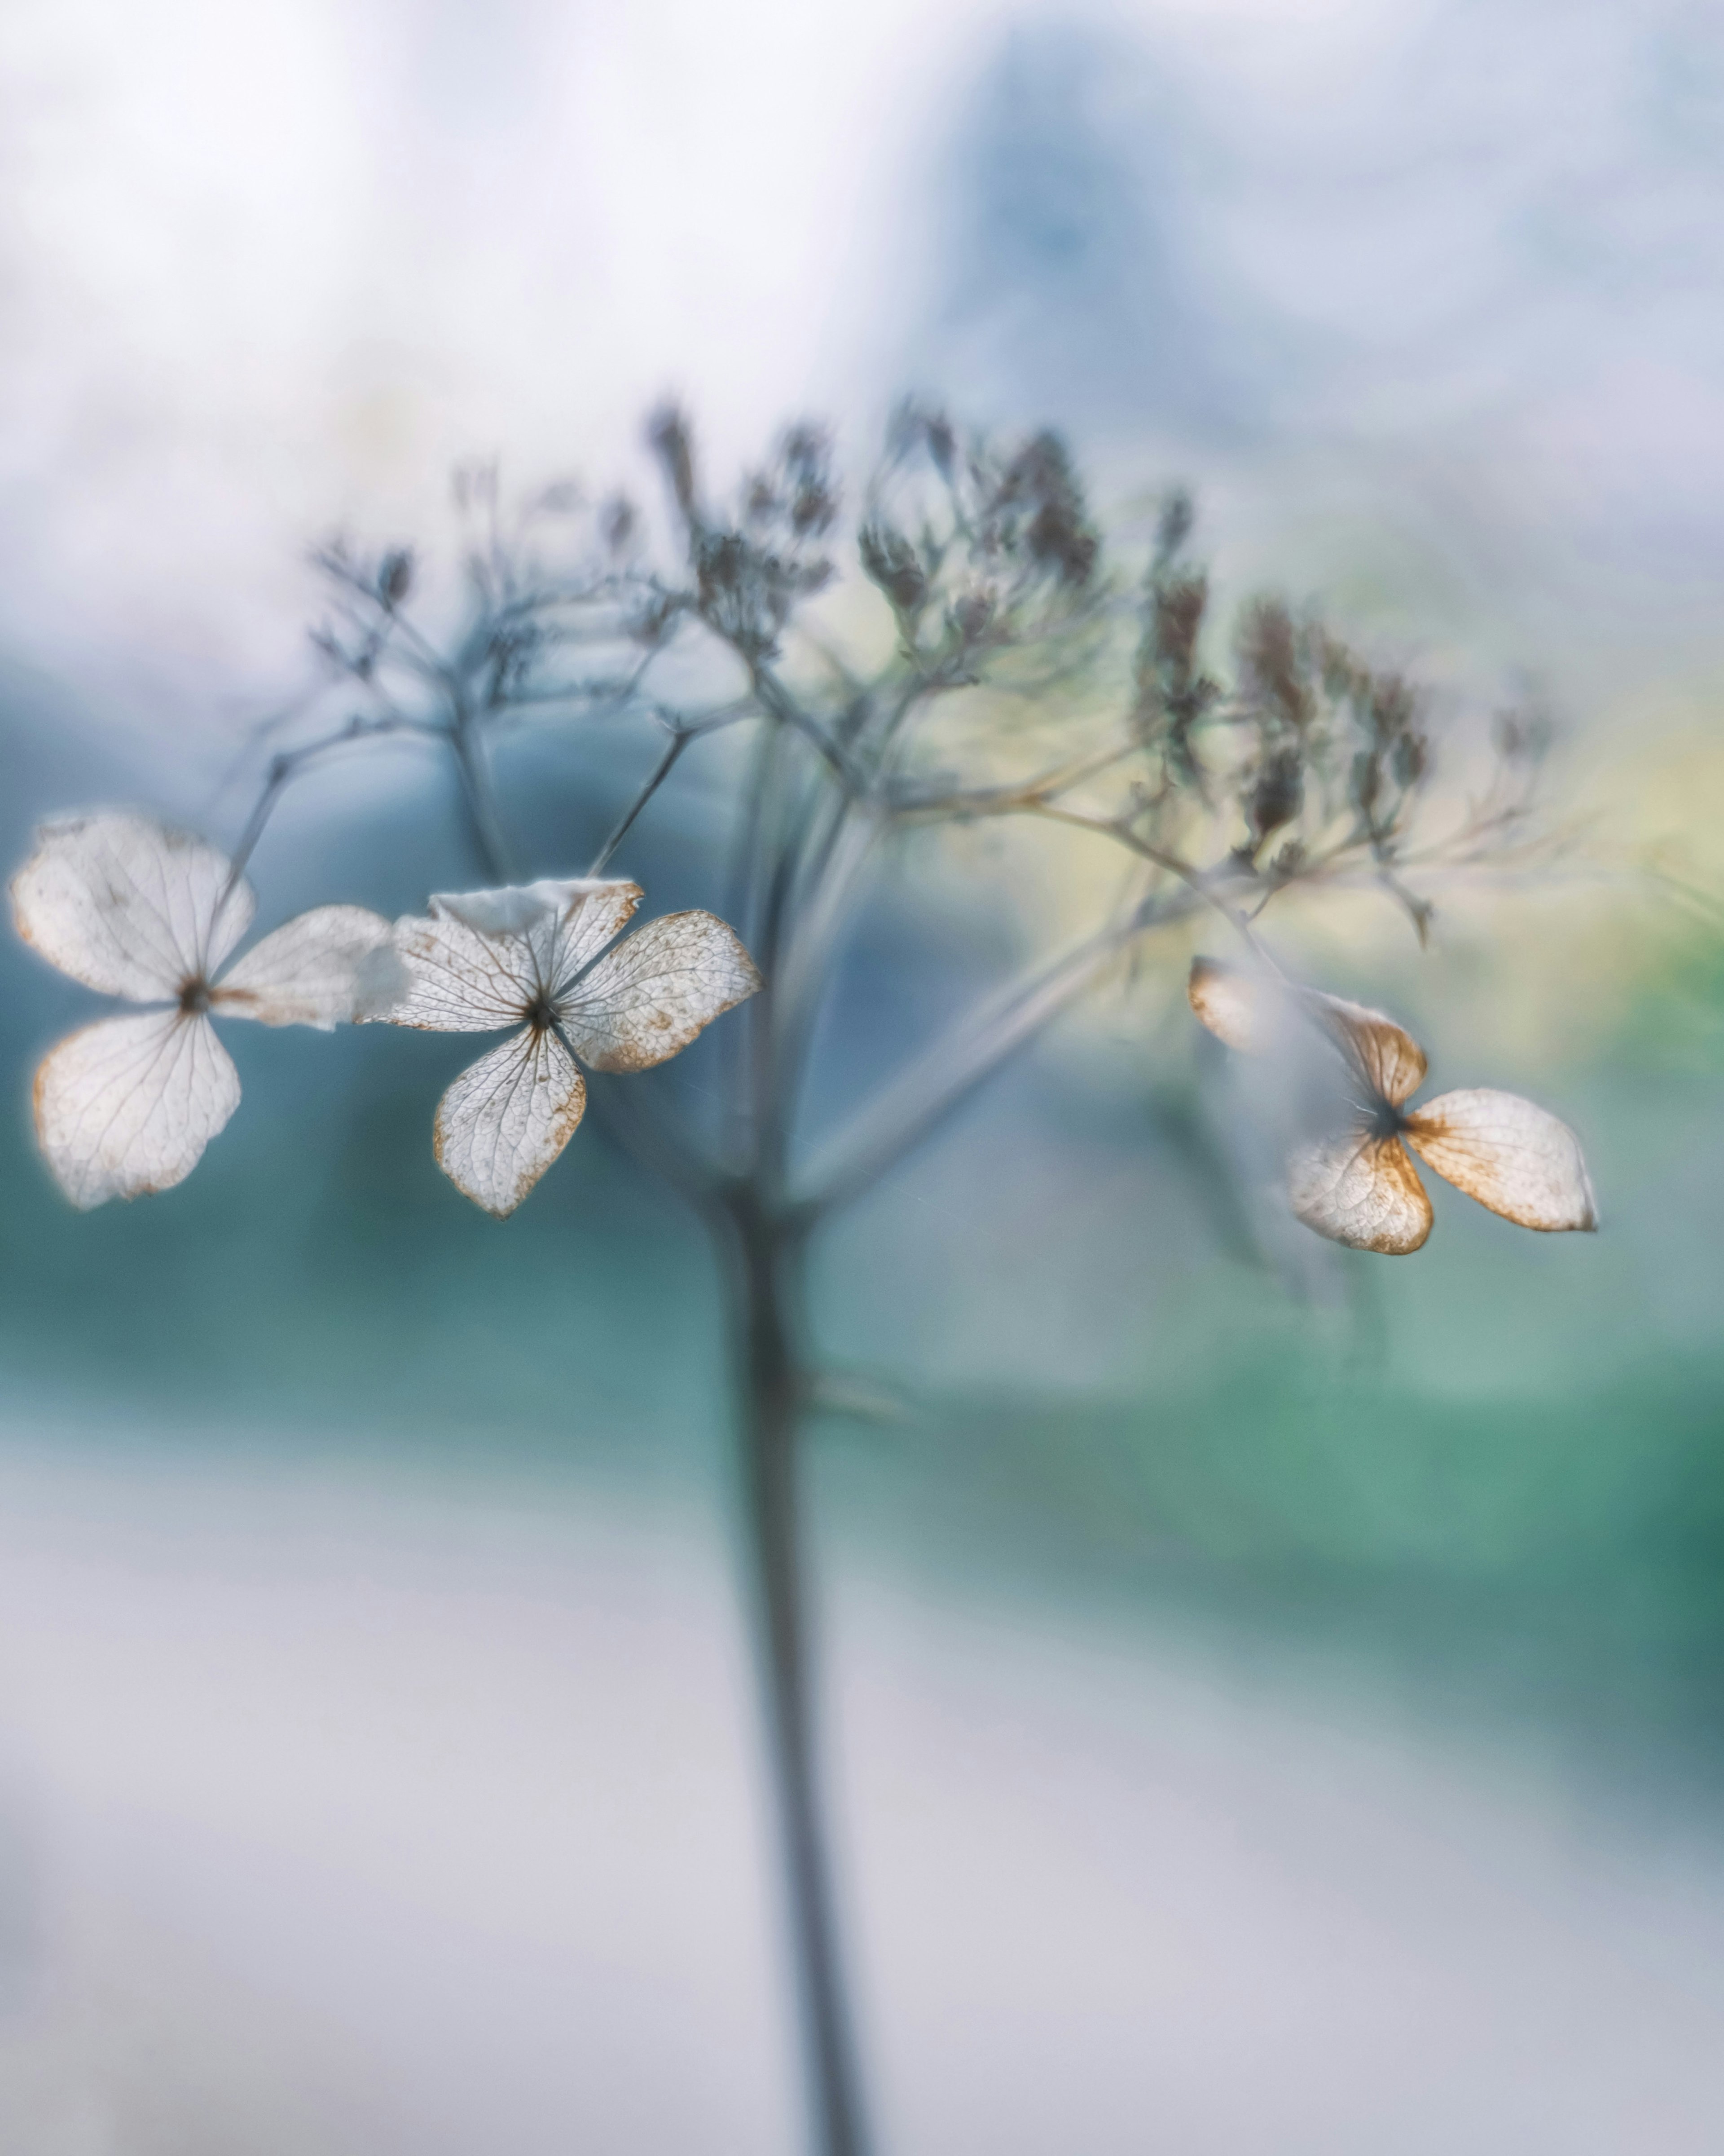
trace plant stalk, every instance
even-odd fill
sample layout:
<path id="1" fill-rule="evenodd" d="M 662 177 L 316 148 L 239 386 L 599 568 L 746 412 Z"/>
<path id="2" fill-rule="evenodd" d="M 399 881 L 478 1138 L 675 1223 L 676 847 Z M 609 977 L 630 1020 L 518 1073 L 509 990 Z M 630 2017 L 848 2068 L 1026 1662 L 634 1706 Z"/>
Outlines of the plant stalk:
<path id="1" fill-rule="evenodd" d="M 801 1532 L 798 1438 L 809 1383 L 800 1342 L 807 1230 L 771 1218 L 745 1185 L 726 1207 L 726 1273 L 731 1281 L 746 1556 L 811 2115 L 812 2146 L 818 2156 L 865 2156 L 870 2145 L 841 1953 L 817 1757 L 813 1658 Z"/>

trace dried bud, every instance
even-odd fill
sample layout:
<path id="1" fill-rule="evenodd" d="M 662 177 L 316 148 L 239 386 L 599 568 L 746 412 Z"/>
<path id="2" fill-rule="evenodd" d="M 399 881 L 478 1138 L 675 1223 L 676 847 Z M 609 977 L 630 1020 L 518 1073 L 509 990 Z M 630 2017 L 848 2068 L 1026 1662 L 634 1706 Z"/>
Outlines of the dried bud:
<path id="1" fill-rule="evenodd" d="M 996 512 L 1022 507 L 1029 513 L 1023 528 L 1024 542 L 1037 566 L 1053 570 L 1061 582 L 1079 588 L 1090 580 L 1100 552 L 1100 538 L 1088 522 L 1083 495 L 1072 470 L 1069 453 L 1059 435 L 1045 431 L 1034 436 L 1010 459 L 998 476 L 993 505 Z"/>
<path id="2" fill-rule="evenodd" d="M 1396 737 L 1392 757 L 1392 770 L 1396 783 L 1404 790 L 1418 786 L 1429 768 L 1429 746 L 1426 737 L 1409 727 Z"/>
<path id="3" fill-rule="evenodd" d="M 1207 605 L 1208 587 L 1206 577 L 1199 572 L 1156 584 L 1152 593 L 1152 629 L 1154 657 L 1175 676 L 1184 679 L 1194 670 L 1198 642 Z"/>
<path id="4" fill-rule="evenodd" d="M 1065 502 L 1044 503 L 1031 522 L 1027 536 L 1030 552 L 1039 562 L 1054 568 L 1062 582 L 1076 588 L 1086 584 L 1093 573 L 1101 548 L 1098 536 Z"/>
<path id="5" fill-rule="evenodd" d="M 609 498 L 600 511 L 599 530 L 603 542 L 613 553 L 623 552 L 634 535 L 638 521 L 637 512 L 631 501 L 626 495 L 617 494 Z"/>
<path id="6" fill-rule="evenodd" d="M 1311 716 L 1311 696 L 1303 674 L 1298 634 L 1285 603 L 1275 598 L 1260 598 L 1245 609 L 1239 634 L 1240 665 L 1249 690 L 1259 701 L 1269 706 L 1283 724 L 1303 733 Z"/>
<path id="7" fill-rule="evenodd" d="M 1184 489 L 1176 489 L 1164 499 L 1157 521 L 1156 557 L 1157 570 L 1164 570 L 1187 545 L 1194 526 L 1195 510 L 1190 495 Z"/>
<path id="8" fill-rule="evenodd" d="M 1317 646 L 1317 657 L 1325 694 L 1336 701 L 1350 699 L 1361 694 L 1367 677 L 1360 666 L 1343 644 L 1328 634 L 1320 634 Z"/>
<path id="9" fill-rule="evenodd" d="M 700 547 L 696 567 L 703 603 L 720 594 L 735 593 L 741 586 L 750 562 L 750 551 L 746 542 L 736 532 L 724 532 L 713 536 Z"/>
<path id="10" fill-rule="evenodd" d="M 967 593 L 957 599 L 949 609 L 949 619 L 962 642 L 967 644 L 977 644 L 983 639 L 994 619 L 996 605 L 993 594 L 983 591 Z"/>
<path id="11" fill-rule="evenodd" d="M 685 518 L 692 521 L 695 513 L 696 496 L 692 437 L 685 418 L 675 406 L 668 404 L 658 409 L 648 424 L 648 440 L 664 469 L 675 501 Z"/>
<path id="12" fill-rule="evenodd" d="M 1290 880 L 1300 874 L 1306 860 L 1306 850 L 1303 843 L 1296 839 L 1289 839 L 1277 851 L 1270 866 L 1270 874 L 1279 881 Z"/>
<path id="13" fill-rule="evenodd" d="M 1372 726 L 1380 741 L 1390 742 L 1411 726 L 1417 716 L 1417 697 L 1411 685 L 1398 674 L 1388 674 L 1372 679 L 1369 711 Z"/>
<path id="14" fill-rule="evenodd" d="M 415 565 L 413 553 L 408 549 L 395 549 L 385 554 L 379 566 L 376 586 L 377 597 L 385 608 L 392 610 L 403 603 L 408 594 L 413 580 Z"/>
<path id="15" fill-rule="evenodd" d="M 1244 808 L 1254 842 L 1253 851 L 1270 834 L 1296 818 L 1303 804 L 1303 765 L 1298 748 L 1290 745 L 1273 753 L 1258 772 Z"/>
<path id="16" fill-rule="evenodd" d="M 864 526 L 858 536 L 859 554 L 865 572 L 887 597 L 896 612 L 912 618 L 926 603 L 928 591 L 927 578 L 917 554 L 906 536 L 888 525 L 871 524 Z"/>
<path id="17" fill-rule="evenodd" d="M 823 534 L 830 528 L 836 516 L 836 504 L 831 492 L 824 484 L 808 484 L 797 493 L 791 506 L 790 519 L 793 531 L 798 538 Z"/>

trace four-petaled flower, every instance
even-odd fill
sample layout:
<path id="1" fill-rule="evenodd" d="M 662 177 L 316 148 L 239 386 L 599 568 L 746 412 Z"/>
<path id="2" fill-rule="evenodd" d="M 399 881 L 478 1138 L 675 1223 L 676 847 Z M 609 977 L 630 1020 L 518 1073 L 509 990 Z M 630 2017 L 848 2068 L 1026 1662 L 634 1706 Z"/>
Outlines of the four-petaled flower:
<path id="1" fill-rule="evenodd" d="M 1405 1105 L 1426 1075 L 1425 1054 L 1404 1030 L 1382 1014 L 1328 995 L 1199 959 L 1191 968 L 1188 998 L 1202 1023 L 1231 1048 L 1257 1055 L 1291 1050 L 1285 1029 L 1289 1017 L 1314 1026 L 1338 1050 L 1355 1091 L 1341 1127 L 1296 1148 L 1287 1162 L 1289 1196 L 1296 1217 L 1320 1234 L 1343 1244 L 1388 1255 L 1407 1255 L 1423 1245 L 1434 1223 L 1431 1204 L 1406 1147 L 1456 1188 L 1517 1224 L 1542 1231 L 1591 1230 L 1598 1225 L 1594 1201 L 1578 1140 L 1560 1120 L 1520 1096 L 1490 1089 L 1454 1091 L 1412 1111 Z"/>
<path id="2" fill-rule="evenodd" d="M 394 942 L 411 981 L 403 1000 L 383 1014 L 396 1024 L 449 1031 L 519 1030 L 462 1073 L 441 1097 L 433 1137 L 437 1162 L 465 1195 L 500 1219 L 512 1212 L 559 1154 L 582 1116 L 586 1088 L 576 1060 L 599 1071 L 640 1071 L 676 1055 L 710 1022 L 757 991 L 761 976 L 732 929 L 711 914 L 696 911 L 662 916 L 615 943 L 644 895 L 632 881 L 562 880 L 430 898 L 428 916 L 398 921 Z"/>
<path id="3" fill-rule="evenodd" d="M 222 974 L 218 971 L 251 923 L 255 896 L 218 850 L 139 811 L 108 811 L 59 818 L 38 829 L 35 850 L 10 885 L 18 933 L 58 968 L 99 992 L 152 1007 L 138 1015 L 103 1019 L 59 1042 L 39 1066 L 34 1081 L 35 1127 L 43 1155 L 66 1195 L 80 1209 L 173 1187 L 185 1178 L 239 1104 L 239 1075 L 210 1023 L 211 1014 L 324 1029 L 387 1009 L 403 984 L 386 920 L 358 906 L 330 906 L 307 911 L 264 938 Z"/>

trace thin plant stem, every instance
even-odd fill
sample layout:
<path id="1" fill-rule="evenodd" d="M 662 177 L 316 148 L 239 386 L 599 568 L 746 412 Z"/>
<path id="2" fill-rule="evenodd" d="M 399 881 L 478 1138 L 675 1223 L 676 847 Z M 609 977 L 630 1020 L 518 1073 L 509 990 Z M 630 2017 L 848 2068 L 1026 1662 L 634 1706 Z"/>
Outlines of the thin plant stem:
<path id="1" fill-rule="evenodd" d="M 867 2156 L 870 2141 L 842 1953 L 818 1764 L 800 1455 L 803 1409 L 810 1385 L 798 1339 L 806 1231 L 762 1212 L 747 1188 L 731 1208 L 729 1243 L 746 1544 L 757 1656 L 804 2060 L 813 2148 L 818 2156 Z"/>
<path id="2" fill-rule="evenodd" d="M 675 767 L 692 736 L 680 728 L 675 731 L 665 749 L 646 782 L 607 838 L 586 872 L 588 878 L 597 878 L 603 874 L 638 819 Z"/>

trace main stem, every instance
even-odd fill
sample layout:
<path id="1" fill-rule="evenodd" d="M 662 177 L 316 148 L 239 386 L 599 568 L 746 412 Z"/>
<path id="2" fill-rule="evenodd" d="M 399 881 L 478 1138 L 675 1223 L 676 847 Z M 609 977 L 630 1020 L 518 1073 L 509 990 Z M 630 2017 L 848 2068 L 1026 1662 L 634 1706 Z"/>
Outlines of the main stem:
<path id="1" fill-rule="evenodd" d="M 733 1323 L 746 1538 L 769 1762 L 772 1774 L 815 2148 L 818 2156 L 865 2156 L 868 2147 L 858 2066 L 840 1956 L 832 1876 L 820 1801 L 808 1604 L 800 1537 L 798 1438 L 808 1379 L 800 1347 L 806 1233 L 772 1218 L 745 1188 L 726 1209 L 727 1270 L 733 1281 Z"/>

